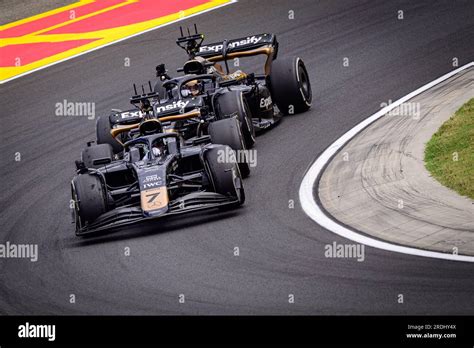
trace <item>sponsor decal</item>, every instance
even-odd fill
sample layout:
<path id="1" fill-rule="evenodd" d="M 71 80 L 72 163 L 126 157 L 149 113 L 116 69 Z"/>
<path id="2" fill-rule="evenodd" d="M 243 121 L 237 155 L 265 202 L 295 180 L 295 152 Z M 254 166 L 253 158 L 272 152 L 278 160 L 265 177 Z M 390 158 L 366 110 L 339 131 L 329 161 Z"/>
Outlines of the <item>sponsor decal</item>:
<path id="1" fill-rule="evenodd" d="M 171 170 L 174 171 L 177 169 L 178 165 L 177 161 L 174 161 L 170 166 Z"/>
<path id="2" fill-rule="evenodd" d="M 161 187 L 149 189 L 141 192 L 141 206 L 144 211 L 150 211 L 159 209 L 165 207 L 168 203 L 168 195 L 166 186 L 161 186 Z"/>
<path id="3" fill-rule="evenodd" d="M 158 187 L 162 185 L 162 182 L 150 182 L 152 183 L 147 183 L 143 185 L 144 190 L 145 189 L 149 188 Z"/>
<path id="4" fill-rule="evenodd" d="M 260 103 L 260 107 L 263 109 L 268 109 L 272 104 L 272 100 L 270 95 L 269 97 L 265 98 L 261 98 Z"/>
<path id="5" fill-rule="evenodd" d="M 143 181 L 144 183 L 157 181 L 161 181 L 161 177 L 159 175 L 155 174 L 153 175 L 146 176 L 144 180 Z"/>
<path id="6" fill-rule="evenodd" d="M 230 41 L 228 44 L 228 48 L 233 48 L 247 45 L 256 44 L 262 40 L 262 36 L 251 36 L 241 40 L 234 41 Z M 202 46 L 201 45 L 199 52 L 201 53 L 214 52 L 218 52 L 223 49 L 223 44 L 216 44 L 218 45 Z"/>
<path id="7" fill-rule="evenodd" d="M 179 101 L 175 101 L 172 103 L 165 105 L 157 105 L 156 108 L 156 112 L 159 113 L 167 111 L 175 110 L 179 109 L 183 109 L 189 104 L 189 100 L 184 100 L 186 101 L 180 100 Z"/>
<path id="8" fill-rule="evenodd" d="M 161 177 L 159 175 L 155 174 L 151 175 L 146 176 L 144 180 L 142 181 L 143 185 L 143 189 L 145 189 L 162 186 L 163 185 L 163 181 Z"/>
<path id="9" fill-rule="evenodd" d="M 140 112 L 142 111 L 136 110 L 138 111 L 129 111 L 121 113 L 120 116 L 122 119 L 131 118 L 139 117 L 143 117 L 144 113 Z"/>

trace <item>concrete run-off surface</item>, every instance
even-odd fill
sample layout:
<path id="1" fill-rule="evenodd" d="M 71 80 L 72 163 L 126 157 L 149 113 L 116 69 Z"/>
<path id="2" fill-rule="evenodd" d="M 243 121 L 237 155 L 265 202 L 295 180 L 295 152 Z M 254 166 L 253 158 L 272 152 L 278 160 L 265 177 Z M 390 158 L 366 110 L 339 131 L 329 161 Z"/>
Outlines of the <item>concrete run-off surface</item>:
<path id="1" fill-rule="evenodd" d="M 449 253 L 457 252 L 466 255 L 474 255 L 474 202 L 443 186 L 430 176 L 424 165 L 424 149 L 426 143 L 436 131 L 461 105 L 474 96 L 474 68 L 469 68 L 401 105 L 364 130 L 342 148 L 326 168 L 319 182 L 319 197 L 325 209 L 339 221 L 371 236 L 398 244 L 424 249 Z"/>

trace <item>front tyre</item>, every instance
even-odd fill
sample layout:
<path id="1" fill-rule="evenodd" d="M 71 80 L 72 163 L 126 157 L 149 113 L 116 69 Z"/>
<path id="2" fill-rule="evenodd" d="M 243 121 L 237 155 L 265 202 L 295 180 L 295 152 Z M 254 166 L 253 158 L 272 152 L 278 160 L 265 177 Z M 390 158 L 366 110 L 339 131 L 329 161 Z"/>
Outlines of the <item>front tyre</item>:
<path id="1" fill-rule="evenodd" d="M 87 173 L 85 174 L 81 174 L 75 177 L 72 182 L 72 198 L 75 202 L 76 230 L 86 225 L 91 223 L 101 215 L 107 211 L 107 206 L 105 198 L 106 192 L 101 180 L 97 175 Z"/>
<path id="2" fill-rule="evenodd" d="M 210 179 L 214 192 L 221 194 L 225 196 L 238 198 L 235 206 L 242 205 L 245 200 L 245 196 L 241 174 L 236 161 L 219 161 L 219 157 L 221 157 L 223 153 L 230 153 L 233 151 L 230 147 L 223 145 L 219 145 L 205 150 L 204 158 Z"/>
<path id="3" fill-rule="evenodd" d="M 270 76 L 270 89 L 273 100 L 284 115 L 299 113 L 306 111 L 311 107 L 312 101 L 312 91 L 308 73 L 301 58 L 297 57 L 291 57 L 273 61 Z"/>
<path id="4" fill-rule="evenodd" d="M 240 128 L 240 122 L 234 118 L 229 118 L 212 122 L 209 125 L 208 130 L 212 144 L 218 144 L 227 145 L 238 153 L 238 164 L 242 177 L 245 178 L 250 175 L 250 166 L 249 166 L 245 143 Z"/>

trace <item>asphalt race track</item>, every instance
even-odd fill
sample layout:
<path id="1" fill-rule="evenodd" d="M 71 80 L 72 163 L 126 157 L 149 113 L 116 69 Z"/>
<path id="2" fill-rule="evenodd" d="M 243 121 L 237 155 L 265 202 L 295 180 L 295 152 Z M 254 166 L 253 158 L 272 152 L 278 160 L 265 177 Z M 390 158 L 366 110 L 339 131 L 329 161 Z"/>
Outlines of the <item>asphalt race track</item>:
<path id="1" fill-rule="evenodd" d="M 276 33 L 280 43 L 280 55 L 298 55 L 304 59 L 311 78 L 314 106 L 309 112 L 286 118 L 274 129 L 257 138 L 258 164 L 245 183 L 247 201 L 242 209 L 226 213 L 202 214 L 168 222 L 143 225 L 91 239 L 80 239 L 75 236 L 69 207 L 70 183 L 74 173 L 74 163 L 86 141 L 94 139 L 94 119 L 55 116 L 55 104 L 64 100 L 76 102 L 95 101 L 97 117 L 113 108 L 127 108 L 132 82 L 142 83 L 154 77 L 154 66 L 164 61 L 172 73 L 184 60 L 185 54 L 175 45 L 179 24 L 174 24 L 90 53 L 1 85 L 1 153 L 0 243 L 39 243 L 39 261 L 0 259 L 0 313 L 5 314 L 473 314 L 474 307 L 474 264 L 406 256 L 366 247 L 364 261 L 325 258 L 324 245 L 334 243 L 352 243 L 320 227 L 304 214 L 298 202 L 298 189 L 306 169 L 325 148 L 346 131 L 379 109 L 382 102 L 393 101 L 453 69 L 452 59 L 457 56 L 460 66 L 474 59 L 474 1 L 357 1 L 279 1 L 242 1 L 184 21 L 184 25 L 196 22 L 207 37 L 206 42 L 264 32 Z M 398 9 L 404 10 L 404 20 L 397 20 Z M 295 20 L 288 19 L 288 10 L 294 10 Z M 70 293 L 76 296 L 76 304 L 69 303 Z M 349 67 L 343 67 L 343 57 L 349 58 Z M 295 209 L 289 209 L 289 200 L 295 200 Z M 234 256 L 234 247 L 239 247 L 241 256 Z M 185 303 L 179 303 L 179 294 L 185 294 Z M 295 303 L 289 303 L 288 294 L 294 294 Z M 398 294 L 403 294 L 404 304 L 398 303 Z M 21 161 L 15 161 L 16 152 L 21 153 Z M 130 256 L 123 255 L 126 247 L 130 248 Z M 123 66 L 127 56 L 132 66 Z"/>

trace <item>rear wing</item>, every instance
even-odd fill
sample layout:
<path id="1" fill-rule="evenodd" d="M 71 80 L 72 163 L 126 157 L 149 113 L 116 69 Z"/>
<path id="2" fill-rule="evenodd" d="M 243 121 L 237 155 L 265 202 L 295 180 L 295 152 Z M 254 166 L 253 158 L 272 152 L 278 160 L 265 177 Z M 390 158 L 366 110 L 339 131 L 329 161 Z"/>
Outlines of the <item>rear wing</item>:
<path id="1" fill-rule="evenodd" d="M 276 59 L 278 51 L 278 43 L 274 34 L 263 33 L 242 38 L 208 44 L 200 46 L 196 56 L 199 56 L 213 62 L 243 57 L 253 56 L 262 54 L 267 55 L 267 60 L 265 64 L 265 70 L 266 74 L 270 74 L 271 62 L 272 60 Z M 223 48 L 225 44 L 227 48 Z"/>

